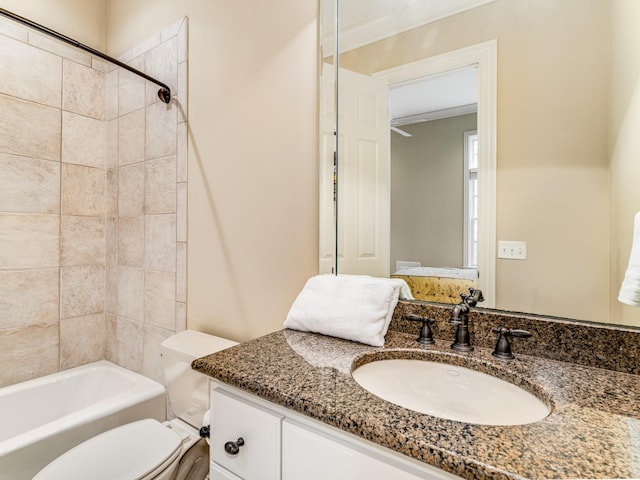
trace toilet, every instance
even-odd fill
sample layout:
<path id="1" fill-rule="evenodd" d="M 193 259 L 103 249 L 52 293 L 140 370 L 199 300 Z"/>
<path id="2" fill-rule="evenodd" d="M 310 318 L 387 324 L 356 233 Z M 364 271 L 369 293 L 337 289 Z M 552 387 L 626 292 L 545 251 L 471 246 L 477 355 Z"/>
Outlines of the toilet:
<path id="1" fill-rule="evenodd" d="M 167 388 L 169 406 L 175 418 L 162 424 L 154 419 L 145 419 L 114 428 L 90 439 L 69 450 L 43 468 L 32 480 L 172 480 L 176 478 L 181 457 L 190 455 L 190 449 L 197 449 L 200 438 L 198 431 L 209 408 L 209 394 L 208 377 L 191 369 L 191 362 L 196 358 L 225 349 L 238 343 L 195 331 L 186 330 L 170 337 L 161 344 L 160 349 Z"/>

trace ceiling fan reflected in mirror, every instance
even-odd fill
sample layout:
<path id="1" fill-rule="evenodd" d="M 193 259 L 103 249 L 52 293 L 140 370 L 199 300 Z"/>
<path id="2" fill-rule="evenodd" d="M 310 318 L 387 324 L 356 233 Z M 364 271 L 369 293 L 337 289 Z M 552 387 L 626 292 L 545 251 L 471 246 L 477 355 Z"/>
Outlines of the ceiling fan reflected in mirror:
<path id="1" fill-rule="evenodd" d="M 391 125 L 390 130 L 404 137 L 411 137 L 413 136 L 409 133 L 397 127 L 392 126 Z"/>

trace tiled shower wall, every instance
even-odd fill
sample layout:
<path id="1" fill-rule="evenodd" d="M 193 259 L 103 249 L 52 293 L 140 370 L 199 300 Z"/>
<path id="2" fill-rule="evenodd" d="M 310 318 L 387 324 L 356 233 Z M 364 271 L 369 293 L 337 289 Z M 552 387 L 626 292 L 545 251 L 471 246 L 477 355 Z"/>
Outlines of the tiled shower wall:
<path id="1" fill-rule="evenodd" d="M 0 387 L 104 358 L 161 380 L 158 347 L 160 341 L 186 325 L 186 130 L 186 19 L 176 23 L 129 53 L 132 64 L 171 85 L 174 97 L 169 107 L 153 98 L 157 88 L 71 47 L 3 19 L 0 23 L 0 256 Z"/>
<path id="2" fill-rule="evenodd" d="M 119 148 L 110 148 L 107 164 L 107 219 L 106 358 L 125 367 L 160 381 L 163 377 L 160 361 L 159 344 L 170 335 L 186 328 L 186 211 L 187 175 L 186 138 L 187 22 L 185 17 L 123 55 L 120 60 L 164 82 L 170 87 L 174 98 L 167 106 L 156 96 L 159 87 L 120 68 L 107 72 L 107 96 L 108 144 Z"/>

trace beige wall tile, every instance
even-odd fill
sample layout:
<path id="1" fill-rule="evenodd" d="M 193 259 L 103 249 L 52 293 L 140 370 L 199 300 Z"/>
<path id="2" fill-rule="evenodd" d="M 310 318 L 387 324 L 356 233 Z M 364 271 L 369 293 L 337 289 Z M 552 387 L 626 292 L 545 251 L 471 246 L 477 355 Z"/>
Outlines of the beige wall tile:
<path id="1" fill-rule="evenodd" d="M 121 116 L 142 108 L 145 106 L 145 81 L 142 77 L 124 69 L 120 69 L 119 74 L 119 84 L 118 95 L 119 115 Z M 141 71 L 145 71 L 144 60 L 144 56 L 140 56 L 127 64 L 132 67 Z"/>
<path id="2" fill-rule="evenodd" d="M 147 215 L 145 218 L 145 269 L 150 270 L 172 272 L 176 271 L 176 215 Z"/>
<path id="3" fill-rule="evenodd" d="M 115 314 L 107 313 L 105 315 L 105 359 L 112 362 L 117 363 L 117 346 L 116 342 L 117 336 L 117 318 Z"/>
<path id="4" fill-rule="evenodd" d="M 62 193 L 61 198 L 62 213 L 69 215 L 80 215 L 97 216 L 104 215 L 105 209 L 105 195 L 106 171 L 102 169 L 78 165 L 62 163 Z"/>
<path id="5" fill-rule="evenodd" d="M 106 255 L 105 218 L 103 217 L 67 216 L 63 215 L 61 218 L 61 256 L 60 261 L 62 266 L 83 265 L 105 265 Z"/>
<path id="6" fill-rule="evenodd" d="M 161 34 L 162 33 L 158 32 L 147 38 L 142 42 L 131 49 L 131 58 L 135 58 L 147 52 L 160 45 L 161 41 Z"/>
<path id="7" fill-rule="evenodd" d="M 0 93 L 17 97 L 22 99 L 60 108 L 61 102 L 62 60 L 57 56 L 14 39 L 3 37 L 0 42 Z"/>
<path id="8" fill-rule="evenodd" d="M 160 344 L 169 337 L 175 333 L 174 331 L 156 327 L 152 325 L 145 324 L 143 330 L 144 333 L 143 358 L 142 368 L 140 373 L 166 386 L 164 373 L 160 353 Z"/>
<path id="9" fill-rule="evenodd" d="M 162 81 L 171 89 L 172 97 L 177 93 L 177 37 L 172 37 L 150 50 L 145 55 L 146 63 L 145 70 L 149 75 Z M 147 105 L 160 101 L 157 94 L 159 87 L 151 82 L 147 82 L 146 88 L 147 94 Z"/>
<path id="10" fill-rule="evenodd" d="M 124 266 L 119 266 L 117 277 L 117 312 L 119 317 L 124 317 L 141 322 L 144 317 L 144 270 L 140 268 Z"/>
<path id="11" fill-rule="evenodd" d="M 179 183 L 177 186 L 176 199 L 177 197 L 177 241 L 182 242 L 187 242 L 187 183 Z"/>
<path id="12" fill-rule="evenodd" d="M 123 116 L 119 117 L 118 138 L 118 156 L 120 165 L 125 165 L 140 162 L 145 159 L 145 109 L 140 109 Z"/>
<path id="13" fill-rule="evenodd" d="M 188 171 L 187 167 L 188 163 L 187 153 L 188 133 L 188 123 L 180 123 L 177 127 L 177 182 L 188 182 Z"/>
<path id="14" fill-rule="evenodd" d="M 41 34 L 31 30 L 29 32 L 29 43 L 32 45 L 87 67 L 91 67 L 91 55 L 71 46 L 61 42 L 47 35 Z"/>
<path id="15" fill-rule="evenodd" d="M 145 271 L 145 323 L 150 324 L 174 331 L 175 329 L 175 298 L 176 286 L 175 273 L 151 271 Z"/>
<path id="16" fill-rule="evenodd" d="M 0 213 L 0 269 L 18 269 L 32 267 L 57 267 L 59 262 L 59 217 L 55 215 L 25 214 L 8 214 Z"/>
<path id="17" fill-rule="evenodd" d="M 140 372 L 142 368 L 143 356 L 144 334 L 142 323 L 123 318 L 118 316 L 116 331 L 116 353 L 117 363 L 122 366 L 133 371 Z"/>
<path id="18" fill-rule="evenodd" d="M 68 318 L 104 312 L 105 285 L 105 266 L 74 266 L 72 267 L 61 267 L 60 272 L 60 298 L 61 310 L 60 314 L 61 318 Z"/>
<path id="19" fill-rule="evenodd" d="M 102 168 L 106 168 L 107 150 L 107 123 L 104 121 L 85 116 L 63 111 L 62 116 L 62 161 L 64 162 Z"/>
<path id="20" fill-rule="evenodd" d="M 177 107 L 172 104 L 166 104 L 159 102 L 146 107 L 146 120 L 145 149 L 146 159 L 152 159 L 176 154 L 177 150 Z"/>
<path id="21" fill-rule="evenodd" d="M 107 121 L 107 155 L 106 164 L 107 168 L 117 168 L 119 163 L 118 154 L 118 141 L 119 121 L 117 118 Z"/>
<path id="22" fill-rule="evenodd" d="M 119 68 L 115 68 L 107 72 L 106 77 L 106 120 L 116 120 L 119 115 L 118 105 L 119 101 Z"/>
<path id="23" fill-rule="evenodd" d="M 118 247 L 117 251 L 118 259 L 118 265 L 138 267 L 143 267 L 144 263 L 144 216 L 136 217 L 122 217 L 118 219 Z"/>
<path id="24" fill-rule="evenodd" d="M 182 19 L 177 20 L 163 28 L 161 32 L 161 42 L 165 42 L 178 34 L 185 18 L 180 18 Z"/>
<path id="25" fill-rule="evenodd" d="M 60 163 L 52 161 L 0 153 L 0 193 L 0 211 L 20 213 L 59 213 L 60 205 Z"/>
<path id="26" fill-rule="evenodd" d="M 60 161 L 61 148 L 61 120 L 60 111 L 54 108 L 21 100 L 11 97 L 0 95 L 0 142 L 0 152 L 10 153 L 44 159 Z"/>
<path id="27" fill-rule="evenodd" d="M 179 30 L 177 34 L 177 43 L 178 53 L 177 62 L 180 63 L 188 61 L 188 17 L 183 17 L 181 25 Z"/>
<path id="28" fill-rule="evenodd" d="M 176 213 L 176 155 L 152 160 L 145 161 L 145 214 Z"/>
<path id="29" fill-rule="evenodd" d="M 105 316 L 103 312 L 97 314 L 65 319 L 61 319 L 60 324 L 60 369 L 66 369 L 96 361 L 101 360 L 105 358 Z"/>
<path id="30" fill-rule="evenodd" d="M 49 374 L 58 371 L 59 360 L 58 355 L 58 322 L 53 322 L 12 329 L 0 330 L 0 365 L 11 367 L 0 369 L 0 387 L 16 383 Z"/>
<path id="31" fill-rule="evenodd" d="M 27 270 L 7 271 L 0 270 L 0 330 L 9 328 L 22 327 L 35 324 L 57 321 L 59 317 L 59 270 L 56 268 Z"/>
<path id="32" fill-rule="evenodd" d="M 117 311 L 117 253 L 117 220 L 113 217 L 108 217 L 105 222 L 106 230 L 106 267 L 105 308 L 106 312 L 115 314 Z"/>
<path id="33" fill-rule="evenodd" d="M 85 66 L 64 59 L 63 66 L 63 97 L 62 104 L 64 110 L 102 120 L 106 120 L 106 74 Z"/>
<path id="34" fill-rule="evenodd" d="M 119 168 L 118 177 L 118 215 L 121 217 L 136 217 L 144 214 L 144 203 L 145 167 L 143 163 L 140 163 Z"/>
<path id="35" fill-rule="evenodd" d="M 25 43 L 28 41 L 28 31 L 26 27 L 23 27 L 15 22 L 6 18 L 2 17 L 0 20 L 0 34 L 10 37 Z"/>
<path id="36" fill-rule="evenodd" d="M 108 217 L 116 217 L 118 213 L 118 168 L 109 168 L 106 172 L 106 181 L 105 204 L 105 215 Z"/>
<path id="37" fill-rule="evenodd" d="M 188 62 L 183 62 L 178 65 L 178 81 L 177 90 L 178 116 L 178 122 L 181 123 L 186 122 L 188 118 L 188 103 L 187 99 L 188 79 Z"/>
<path id="38" fill-rule="evenodd" d="M 180 332 L 187 329 L 187 310 L 186 303 L 180 302 L 176 302 L 176 332 Z"/>
<path id="39" fill-rule="evenodd" d="M 134 57 L 131 49 L 128 49 L 124 51 L 117 57 L 116 58 L 120 61 L 126 63 L 132 60 Z"/>
<path id="40" fill-rule="evenodd" d="M 110 71 L 111 63 L 96 57 L 92 57 L 91 60 L 91 66 L 92 68 L 101 72 L 106 73 Z"/>
<path id="41" fill-rule="evenodd" d="M 187 244 L 182 242 L 178 242 L 177 245 L 176 261 L 177 265 L 176 270 L 176 300 L 182 302 L 187 302 Z"/>

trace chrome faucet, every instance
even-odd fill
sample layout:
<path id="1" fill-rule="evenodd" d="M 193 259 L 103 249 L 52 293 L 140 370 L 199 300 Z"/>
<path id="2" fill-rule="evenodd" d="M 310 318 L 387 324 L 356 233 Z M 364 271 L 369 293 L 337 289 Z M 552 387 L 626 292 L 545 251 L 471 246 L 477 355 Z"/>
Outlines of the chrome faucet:
<path id="1" fill-rule="evenodd" d="M 462 301 L 453 308 L 449 323 L 457 326 L 455 338 L 451 348 L 457 351 L 466 352 L 473 351 L 470 341 L 469 328 L 468 329 L 469 322 L 468 315 L 470 311 L 471 307 L 475 307 L 478 302 L 484 301 L 482 290 L 470 288 L 469 295 L 461 294 Z"/>

